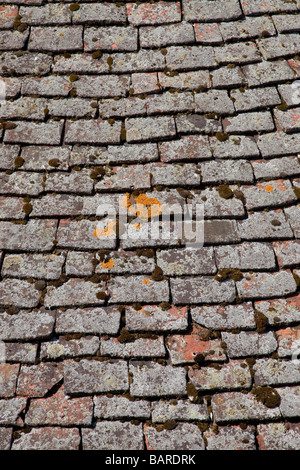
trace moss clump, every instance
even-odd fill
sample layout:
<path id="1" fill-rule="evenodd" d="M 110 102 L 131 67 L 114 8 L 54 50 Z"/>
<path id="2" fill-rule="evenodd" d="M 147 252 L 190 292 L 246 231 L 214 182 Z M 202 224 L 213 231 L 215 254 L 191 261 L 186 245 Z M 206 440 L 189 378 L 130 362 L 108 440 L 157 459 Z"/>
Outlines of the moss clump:
<path id="1" fill-rule="evenodd" d="M 104 175 L 105 173 L 105 168 L 101 167 L 95 167 L 91 172 L 89 176 L 91 177 L 89 178 L 95 179 L 99 178 L 99 177 Z"/>
<path id="2" fill-rule="evenodd" d="M 107 60 L 107 63 L 109 67 L 109 71 L 113 71 L 112 70 L 113 59 L 110 55 Z"/>
<path id="3" fill-rule="evenodd" d="M 182 188 L 176 188 L 177 192 L 179 193 L 181 197 L 186 198 L 191 198 L 193 197 L 191 192 L 189 190 Z"/>
<path id="4" fill-rule="evenodd" d="M 73 98 L 77 97 L 77 90 L 74 88 L 72 88 L 69 93 L 70 97 Z"/>
<path id="5" fill-rule="evenodd" d="M 20 15 L 17 15 L 14 21 L 14 25 L 13 26 L 14 30 L 21 32 L 23 32 L 27 29 L 28 25 L 26 23 L 22 23 Z"/>
<path id="6" fill-rule="evenodd" d="M 56 158 L 49 160 L 48 163 L 51 167 L 57 168 L 60 164 L 60 160 Z"/>
<path id="7" fill-rule="evenodd" d="M 30 203 L 26 203 L 24 204 L 22 209 L 25 214 L 28 215 L 31 213 L 33 208 L 31 204 Z"/>
<path id="8" fill-rule="evenodd" d="M 101 279 L 99 274 L 94 274 L 93 276 L 89 278 L 89 281 L 93 283 L 99 283 Z"/>
<path id="9" fill-rule="evenodd" d="M 73 82 L 77 81 L 79 78 L 80 77 L 76 74 L 71 74 L 69 78 L 70 81 Z"/>
<path id="10" fill-rule="evenodd" d="M 275 219 L 274 218 L 271 222 L 272 225 L 275 226 L 281 226 L 281 222 L 279 220 Z"/>
<path id="11" fill-rule="evenodd" d="M 137 311 L 143 310 L 142 309 L 142 305 L 139 303 L 134 303 L 132 306 L 132 308 Z"/>
<path id="12" fill-rule="evenodd" d="M 252 390 L 251 394 L 254 394 L 257 400 L 262 403 L 267 407 L 270 408 L 274 408 L 278 406 L 279 406 L 280 402 L 281 401 L 280 396 L 276 390 L 268 386 L 264 387 L 255 386 Z"/>
<path id="13" fill-rule="evenodd" d="M 295 194 L 298 200 L 299 198 L 300 200 L 300 187 L 298 188 L 299 187 L 294 187 L 293 189 Z"/>
<path id="14" fill-rule="evenodd" d="M 243 275 L 240 270 L 236 269 L 220 269 L 216 275 L 215 275 L 214 279 L 218 281 L 218 282 L 222 282 L 229 278 L 235 281 L 238 281 L 242 279 L 243 277 Z"/>
<path id="15" fill-rule="evenodd" d="M 102 56 L 102 52 L 98 50 L 99 51 L 94 51 L 92 54 L 92 58 L 95 59 L 101 58 Z"/>
<path id="16" fill-rule="evenodd" d="M 44 280 L 40 280 L 38 281 L 34 284 L 35 288 L 36 289 L 40 291 L 43 291 L 44 290 L 46 286 L 46 282 Z"/>
<path id="17" fill-rule="evenodd" d="M 254 313 L 254 319 L 256 323 L 257 328 L 256 329 L 258 333 L 262 333 L 263 332 L 267 329 L 268 325 L 268 318 L 261 312 L 257 310 L 255 310 Z"/>
<path id="18" fill-rule="evenodd" d="M 122 328 L 120 334 L 117 339 L 119 343 L 126 343 L 131 342 L 135 340 L 135 335 L 131 334 L 126 328 Z"/>
<path id="19" fill-rule="evenodd" d="M 9 129 L 13 129 L 17 127 L 17 124 L 13 122 L 3 121 L 1 121 L 0 124 L 0 129 L 9 130 Z"/>
<path id="20" fill-rule="evenodd" d="M 234 193 L 233 192 L 227 184 L 222 184 L 216 188 L 220 196 L 221 197 L 225 199 L 229 199 L 229 198 L 233 197 Z"/>
<path id="21" fill-rule="evenodd" d="M 168 430 L 172 430 L 176 428 L 177 426 L 177 424 L 175 420 L 167 420 L 163 425 L 163 429 Z"/>
<path id="22" fill-rule="evenodd" d="M 76 11 L 80 9 L 80 5 L 77 1 L 76 3 L 72 3 L 69 8 L 70 8 L 71 11 Z"/>
<path id="23" fill-rule="evenodd" d="M 206 358 L 205 354 L 201 353 L 198 353 L 194 358 L 195 363 L 201 365 L 203 365 L 205 362 L 205 358 Z"/>
<path id="24" fill-rule="evenodd" d="M 300 286 L 300 278 L 294 271 L 293 276 L 297 286 Z"/>
<path id="25" fill-rule="evenodd" d="M 168 310 L 172 307 L 170 303 L 166 302 L 161 302 L 159 305 L 160 308 L 164 311 Z"/>
<path id="26" fill-rule="evenodd" d="M 136 255 L 140 257 L 144 256 L 142 257 L 150 258 L 154 257 L 154 253 L 153 249 L 145 249 L 141 248 L 143 249 L 137 249 L 136 251 Z"/>
<path id="27" fill-rule="evenodd" d="M 101 300 L 105 300 L 106 296 L 106 293 L 103 291 L 98 291 L 96 295 L 97 299 Z"/>
<path id="28" fill-rule="evenodd" d="M 228 140 L 229 136 L 226 132 L 217 132 L 215 135 L 216 139 L 222 142 Z"/>
<path id="29" fill-rule="evenodd" d="M 15 158 L 14 163 L 15 168 L 17 169 L 23 166 L 24 162 L 25 162 L 24 158 L 23 158 L 19 156 L 20 157 Z"/>
<path id="30" fill-rule="evenodd" d="M 194 403 L 200 403 L 201 400 L 199 396 L 198 392 L 195 387 L 191 382 L 188 382 L 186 388 L 187 394 L 189 399 Z"/>
<path id="31" fill-rule="evenodd" d="M 123 122 L 121 126 L 121 141 L 124 142 L 126 141 L 126 132 L 125 123 Z"/>
<path id="32" fill-rule="evenodd" d="M 162 269 L 158 266 L 157 265 L 151 275 L 152 280 L 157 281 L 162 281 L 164 278 Z"/>
<path id="33" fill-rule="evenodd" d="M 282 97 L 282 104 L 277 106 L 277 109 L 281 111 L 286 111 L 288 108 L 288 106 L 285 100 Z"/>

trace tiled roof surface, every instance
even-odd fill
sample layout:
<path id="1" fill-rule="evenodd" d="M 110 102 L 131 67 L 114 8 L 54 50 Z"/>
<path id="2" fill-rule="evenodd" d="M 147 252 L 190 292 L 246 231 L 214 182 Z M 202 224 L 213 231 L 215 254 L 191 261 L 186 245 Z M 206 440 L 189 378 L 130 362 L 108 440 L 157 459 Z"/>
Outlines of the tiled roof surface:
<path id="1" fill-rule="evenodd" d="M 193 0 L 144 2 L 25 0 L 0 0 L 0 263 L 0 449 L 196 450 L 201 449 L 300 449 L 300 163 L 300 0 Z M 152 204 L 176 204 L 177 211 L 195 202 L 204 206 L 204 246 L 187 246 L 180 237 L 122 238 L 122 224 L 109 219 L 104 230 L 97 207 L 117 208 L 119 199 L 132 216 L 136 207 L 144 214 L 136 232 L 150 225 L 149 210 Z"/>

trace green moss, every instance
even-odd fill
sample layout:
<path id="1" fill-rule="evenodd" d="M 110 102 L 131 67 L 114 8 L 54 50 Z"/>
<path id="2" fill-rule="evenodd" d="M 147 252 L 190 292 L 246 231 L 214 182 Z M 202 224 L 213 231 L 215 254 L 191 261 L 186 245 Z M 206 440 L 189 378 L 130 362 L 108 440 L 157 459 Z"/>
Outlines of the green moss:
<path id="1" fill-rule="evenodd" d="M 280 400 L 281 402 L 280 396 L 276 390 L 268 386 L 264 387 L 255 386 L 250 393 L 254 394 L 257 400 L 262 403 L 267 407 L 270 408 L 274 408 L 280 405 Z"/>

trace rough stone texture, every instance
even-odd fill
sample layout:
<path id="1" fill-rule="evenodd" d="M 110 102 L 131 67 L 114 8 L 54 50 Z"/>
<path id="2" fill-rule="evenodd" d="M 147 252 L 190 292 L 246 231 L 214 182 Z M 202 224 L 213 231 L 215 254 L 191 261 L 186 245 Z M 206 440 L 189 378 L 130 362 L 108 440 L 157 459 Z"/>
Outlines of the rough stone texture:
<path id="1" fill-rule="evenodd" d="M 22 365 L 18 379 L 17 390 L 17 394 L 22 396 L 33 397 L 42 397 L 46 395 L 51 389 L 63 379 L 63 375 L 62 364 L 50 363 L 40 363 L 42 364 L 28 366 Z"/>
<path id="2" fill-rule="evenodd" d="M 69 395 L 88 394 L 89 395 L 106 392 L 117 391 L 122 392 L 127 391 L 129 387 L 128 376 L 128 371 L 127 362 L 115 360 L 100 362 L 96 360 L 89 360 L 83 359 L 79 362 L 74 362 L 70 360 L 65 361 L 64 366 L 64 389 L 66 394 Z"/>
<path id="3" fill-rule="evenodd" d="M 239 328 L 250 329 L 255 327 L 254 312 L 251 301 L 240 305 L 229 305 L 224 307 L 222 306 L 214 307 L 216 306 L 206 306 L 192 307 L 191 310 L 192 319 L 204 327 L 218 330 Z"/>
<path id="4" fill-rule="evenodd" d="M 254 395 L 250 393 L 246 394 L 241 392 L 228 392 L 220 394 L 215 394 L 212 399 L 212 407 L 215 420 L 217 423 L 221 423 L 252 420 L 259 421 L 271 420 L 275 418 L 280 418 L 280 411 L 278 406 L 274 408 L 268 408 L 262 403 L 257 400 Z"/>
<path id="5" fill-rule="evenodd" d="M 104 421 L 96 424 L 95 429 L 83 429 L 82 434 L 83 450 L 121 450 L 125 451 L 132 450 L 143 450 L 144 446 L 142 424 L 136 425 L 129 423 L 124 423 L 116 421 Z"/>
<path id="6" fill-rule="evenodd" d="M 185 330 L 188 324 L 187 317 L 187 307 L 177 308 L 168 304 L 167 309 L 158 306 L 146 305 L 136 310 L 130 307 L 126 308 L 126 325 L 130 331 L 170 331 Z"/>
<path id="7" fill-rule="evenodd" d="M 222 450 L 256 450 L 255 438 L 254 429 L 252 426 L 248 426 L 246 429 L 242 429 L 238 426 L 226 426 L 222 427 L 219 427 L 217 434 L 211 430 L 205 432 L 204 435 L 205 439 L 207 442 L 207 450 L 213 450 L 217 451 Z"/>
<path id="8" fill-rule="evenodd" d="M 145 425 L 145 433 L 146 445 L 148 450 L 174 450 L 172 451 L 181 450 L 204 450 L 204 441 L 202 437 L 201 432 L 195 424 L 184 423 L 177 425 L 176 429 L 169 431 L 164 430 L 162 431 L 157 431 L 154 427 Z"/>
<path id="9" fill-rule="evenodd" d="M 249 368 L 245 361 L 230 361 L 229 363 L 224 365 L 218 369 L 209 366 L 204 368 L 194 369 L 190 368 L 189 373 L 189 378 L 198 390 L 237 390 L 243 388 L 250 388 L 251 384 L 251 376 Z"/>
<path id="10" fill-rule="evenodd" d="M 230 333 L 222 332 L 222 339 L 226 344 L 226 351 L 229 357 L 233 358 L 247 356 L 266 355 L 270 354 L 276 350 L 278 345 L 275 337 L 273 332 L 269 332 L 264 334 L 259 334 L 255 332 L 243 332 L 235 334 Z"/>
<path id="11" fill-rule="evenodd" d="M 220 0 L 144 1 L 0 0 L 0 450 L 153 450 L 179 451 L 214 450 L 299 449 L 300 269 L 300 59 L 300 0 Z M 266 406 L 260 393 L 281 398 L 273 409 Z M 196 227 L 198 215 L 205 217 Z"/>
<path id="12" fill-rule="evenodd" d="M 97 284 L 79 279 L 72 278 L 60 287 L 56 287 L 52 286 L 48 287 L 44 305 L 47 307 L 68 306 L 75 306 L 87 304 L 93 305 L 98 304 L 104 303 L 104 300 L 97 297 L 97 293 L 101 291 L 103 287 L 103 283 Z"/>
<path id="13" fill-rule="evenodd" d="M 13 443 L 12 450 L 44 450 L 48 451 L 51 450 L 65 451 L 72 450 L 79 450 L 80 437 L 78 428 L 74 428 L 48 427 L 43 427 L 39 428 L 34 428 L 28 433 L 22 433 L 19 439 L 16 439 Z"/>
<path id="14" fill-rule="evenodd" d="M 186 383 L 185 370 L 182 368 L 177 368 L 175 369 L 171 366 L 165 366 L 151 362 L 146 361 L 144 362 L 132 362 L 129 366 L 129 371 L 132 375 L 132 382 L 130 386 L 130 393 L 136 397 L 141 397 L 145 396 L 150 397 L 186 395 Z"/>
<path id="15" fill-rule="evenodd" d="M 267 424 L 258 426 L 258 438 L 259 449 L 264 450 L 298 450 L 300 442 L 299 441 L 299 424 L 295 423 L 271 423 Z"/>
<path id="16" fill-rule="evenodd" d="M 155 423 L 163 423 L 170 420 L 189 421 L 199 420 L 200 421 L 207 421 L 209 418 L 207 406 L 203 404 L 195 404 L 185 400 L 178 400 L 176 404 L 169 401 L 160 400 L 160 401 L 153 404 L 152 409 L 152 421 Z"/>
<path id="17" fill-rule="evenodd" d="M 135 400 L 131 398 L 129 399 L 125 397 L 119 396 L 108 397 L 106 396 L 98 396 L 94 398 L 94 414 L 96 418 L 108 419 L 119 418 L 150 418 L 151 412 L 151 407 L 150 403 L 145 400 Z"/>
<path id="18" fill-rule="evenodd" d="M 71 426 L 81 425 L 86 426 L 91 424 L 93 409 L 93 403 L 91 398 L 86 397 L 70 399 L 65 397 L 63 389 L 62 387 L 61 389 L 49 398 L 41 399 L 35 399 L 31 400 L 29 409 L 26 418 L 26 422 L 29 426 L 50 425 L 73 425 Z"/>

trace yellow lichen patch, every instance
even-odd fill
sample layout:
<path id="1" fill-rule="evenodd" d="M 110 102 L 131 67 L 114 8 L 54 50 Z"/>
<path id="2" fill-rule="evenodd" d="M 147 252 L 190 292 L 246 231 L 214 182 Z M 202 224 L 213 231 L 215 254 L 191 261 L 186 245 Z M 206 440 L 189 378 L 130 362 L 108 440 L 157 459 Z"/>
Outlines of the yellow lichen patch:
<path id="1" fill-rule="evenodd" d="M 115 262 L 111 259 L 106 262 L 101 262 L 100 264 L 102 268 L 104 268 L 109 269 L 113 267 L 115 263 L 113 263 Z"/>
<path id="2" fill-rule="evenodd" d="M 150 279 L 148 278 L 147 278 L 142 281 L 144 285 L 145 284 L 149 284 L 150 283 Z"/>
<path id="3" fill-rule="evenodd" d="M 272 187 L 274 186 L 268 185 L 265 187 L 265 190 L 268 192 L 272 192 L 274 188 Z"/>
<path id="4" fill-rule="evenodd" d="M 115 221 L 111 221 L 107 226 L 108 227 L 102 228 L 100 227 L 96 229 L 93 233 L 94 237 L 98 238 L 103 237 L 109 237 L 116 233 L 116 223 Z"/>
<path id="5" fill-rule="evenodd" d="M 139 194 L 136 196 L 132 194 L 126 193 L 123 198 L 121 203 L 123 207 L 127 209 L 129 215 L 135 215 L 143 220 L 147 220 L 150 218 L 159 216 L 162 212 L 161 208 L 162 204 L 155 198 L 151 198 L 146 196 L 146 194 Z"/>

